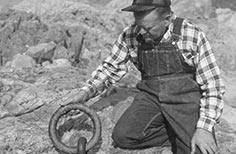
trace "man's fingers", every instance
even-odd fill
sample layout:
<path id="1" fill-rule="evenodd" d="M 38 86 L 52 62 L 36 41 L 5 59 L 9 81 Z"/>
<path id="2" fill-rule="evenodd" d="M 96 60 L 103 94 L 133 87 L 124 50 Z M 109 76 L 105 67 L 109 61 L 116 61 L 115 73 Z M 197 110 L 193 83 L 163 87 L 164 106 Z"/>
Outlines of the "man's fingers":
<path id="1" fill-rule="evenodd" d="M 214 154 L 217 152 L 217 146 L 214 146 L 214 144 L 211 148 Z"/>
<path id="2" fill-rule="evenodd" d="M 218 147 L 215 153 L 216 154 L 220 154 Z"/>
<path id="3" fill-rule="evenodd" d="M 202 153 L 203 154 L 208 154 L 207 149 L 206 151 L 206 147 L 202 146 L 200 147 L 199 147 Z"/>
<path id="4" fill-rule="evenodd" d="M 209 147 L 207 150 L 208 154 L 215 154 L 215 152 Z"/>
<path id="5" fill-rule="evenodd" d="M 217 152 L 218 148 L 216 142 L 214 141 L 212 145 L 214 146 L 212 146 L 215 153 Z"/>
<path id="6" fill-rule="evenodd" d="M 192 139 L 192 141 L 191 146 L 193 150 L 192 150 L 191 154 L 195 154 L 192 152 L 195 152 L 196 147 L 198 147 L 202 153 L 203 154 L 215 154 L 217 150 L 217 146 L 215 141 L 214 140 L 212 133 L 209 132 L 205 130 L 201 129 L 197 129 Z M 193 145 L 194 143 L 195 147 Z"/>
<path id="7" fill-rule="evenodd" d="M 191 154 L 195 154 L 196 150 L 196 146 L 194 141 L 192 141 L 191 144 Z"/>
<path id="8" fill-rule="evenodd" d="M 208 154 L 215 154 L 217 150 L 217 147 L 215 142 L 210 140 L 206 141 L 208 142 L 205 142 L 204 148 L 207 150 Z"/>
<path id="9" fill-rule="evenodd" d="M 215 154 L 217 150 L 217 147 L 215 143 L 214 142 L 210 144 L 208 149 L 208 153 L 211 154 Z"/>
<path id="10" fill-rule="evenodd" d="M 198 144 L 197 143 L 194 147 L 192 143 L 191 147 L 192 145 L 192 150 L 191 154 L 194 154 L 196 150 L 196 147 L 197 145 L 202 153 L 203 154 L 215 154 L 217 150 L 217 147 L 215 143 L 214 142 L 210 142 L 212 143 L 201 145 L 204 143 Z"/>

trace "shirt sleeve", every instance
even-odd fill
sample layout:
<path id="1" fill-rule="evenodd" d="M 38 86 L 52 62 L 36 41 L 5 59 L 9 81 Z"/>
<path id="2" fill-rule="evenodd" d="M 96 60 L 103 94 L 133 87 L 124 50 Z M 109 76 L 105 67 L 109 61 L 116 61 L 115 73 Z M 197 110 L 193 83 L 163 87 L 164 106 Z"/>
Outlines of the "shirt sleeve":
<path id="1" fill-rule="evenodd" d="M 200 87 L 202 91 L 202 97 L 200 101 L 200 117 L 197 124 L 197 128 L 201 128 L 207 130 L 211 132 L 216 123 L 218 122 L 223 110 L 224 104 L 222 97 L 225 91 L 225 87 L 220 76 L 220 70 L 218 66 L 211 47 L 204 33 L 200 31 L 198 38 L 198 53 L 199 53 L 196 65 L 196 80 L 200 86 Z"/>
<path id="2" fill-rule="evenodd" d="M 91 78 L 87 81 L 85 86 L 80 89 L 83 90 L 87 91 L 88 95 L 90 98 L 97 94 L 98 90 L 99 89 L 103 89 L 114 83 L 118 81 L 127 73 L 128 69 L 126 65 L 129 56 L 128 55 L 128 49 L 124 38 L 125 34 L 125 30 L 123 33 L 121 33 L 117 40 L 115 42 L 113 46 L 111 54 L 103 61 L 101 65 L 97 67 L 97 68 L 92 74 Z"/>

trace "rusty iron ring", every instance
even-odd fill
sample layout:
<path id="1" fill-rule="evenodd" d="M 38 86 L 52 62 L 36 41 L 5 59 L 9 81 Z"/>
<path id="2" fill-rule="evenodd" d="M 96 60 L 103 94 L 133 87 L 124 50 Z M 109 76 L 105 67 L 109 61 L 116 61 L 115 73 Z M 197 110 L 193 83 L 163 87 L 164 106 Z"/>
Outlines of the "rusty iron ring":
<path id="1" fill-rule="evenodd" d="M 69 112 L 69 111 L 74 110 L 80 110 L 87 114 L 91 119 L 93 123 L 94 127 L 94 130 L 92 138 L 87 142 L 86 147 L 86 151 L 89 151 L 98 141 L 100 137 L 101 133 L 101 123 L 99 118 L 97 114 L 87 106 L 79 103 L 72 103 L 74 104 L 69 104 L 65 106 L 61 107 L 55 111 L 50 120 L 49 125 L 48 132 L 49 130 L 49 136 L 52 142 L 56 149 L 57 149 L 60 151 L 70 154 L 77 154 L 77 147 L 72 147 L 68 146 L 63 143 L 62 143 L 57 134 L 58 134 L 56 127 L 58 122 L 61 117 Z"/>

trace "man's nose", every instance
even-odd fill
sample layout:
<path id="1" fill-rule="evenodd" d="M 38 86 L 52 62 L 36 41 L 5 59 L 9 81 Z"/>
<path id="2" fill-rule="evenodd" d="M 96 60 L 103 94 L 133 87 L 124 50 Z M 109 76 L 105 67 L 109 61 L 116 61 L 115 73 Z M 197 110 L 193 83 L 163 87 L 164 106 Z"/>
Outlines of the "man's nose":
<path id="1" fill-rule="evenodd" d="M 135 14 L 133 15 L 135 20 L 136 25 L 137 24 L 141 22 L 142 18 L 142 16 L 137 13 L 133 13 Z"/>
<path id="2" fill-rule="evenodd" d="M 142 19 L 139 17 L 134 17 L 135 20 L 134 21 L 136 25 L 142 26 Z"/>

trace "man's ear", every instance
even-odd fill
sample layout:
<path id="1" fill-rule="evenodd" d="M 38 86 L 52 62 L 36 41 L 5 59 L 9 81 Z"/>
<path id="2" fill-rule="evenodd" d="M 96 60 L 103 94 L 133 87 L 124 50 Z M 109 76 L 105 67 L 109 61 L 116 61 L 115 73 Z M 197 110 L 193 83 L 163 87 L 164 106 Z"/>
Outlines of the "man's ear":
<path id="1" fill-rule="evenodd" d="M 170 19 L 167 20 L 164 20 L 166 28 L 168 25 L 169 27 L 170 22 L 171 24 Z"/>
<path id="2" fill-rule="evenodd" d="M 166 26 L 168 26 L 170 23 L 171 19 L 171 15 L 169 14 L 164 17 L 165 25 Z"/>
<path id="3" fill-rule="evenodd" d="M 166 14 L 164 18 L 164 20 L 170 20 L 172 16 L 171 14 Z"/>

